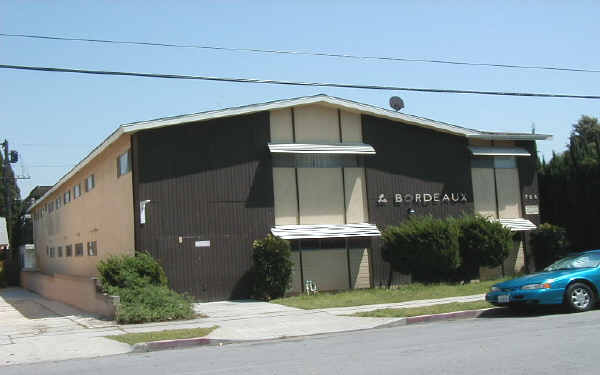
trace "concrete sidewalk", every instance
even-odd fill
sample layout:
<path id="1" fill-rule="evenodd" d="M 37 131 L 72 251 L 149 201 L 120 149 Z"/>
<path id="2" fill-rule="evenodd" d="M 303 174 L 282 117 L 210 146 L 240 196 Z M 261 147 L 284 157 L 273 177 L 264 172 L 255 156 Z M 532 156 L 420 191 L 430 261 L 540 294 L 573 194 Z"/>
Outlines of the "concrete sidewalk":
<path id="1" fill-rule="evenodd" d="M 412 308 L 459 302 L 460 303 L 481 301 L 485 300 L 485 294 L 474 295 L 443 298 L 436 299 L 418 300 L 397 303 L 379 304 L 345 307 L 321 309 L 321 311 L 336 315 L 349 315 L 361 312 L 365 312 L 383 309 L 391 309 Z"/>
<path id="2" fill-rule="evenodd" d="M 211 339 L 229 341 L 260 340 L 360 330 L 403 324 L 406 318 L 365 318 L 345 316 L 357 312 L 386 308 L 418 307 L 451 302 L 469 302 L 483 299 L 483 295 L 479 295 L 399 303 L 313 310 L 305 310 L 253 300 L 194 303 L 195 312 L 209 316 L 192 320 L 130 325 L 119 325 L 112 321 L 107 321 L 55 301 L 51 301 L 20 288 L 0 289 L 0 366 L 22 363 L 102 356 L 131 352 L 131 346 L 103 337 L 108 335 L 178 329 L 220 326 L 207 337 Z"/>
<path id="3" fill-rule="evenodd" d="M 0 366 L 22 363 L 101 356 L 128 352 L 130 349 L 128 345 L 104 338 L 103 336 L 122 333 L 115 322 L 103 320 L 56 301 L 52 301 L 20 288 L 7 288 L 0 290 Z"/>

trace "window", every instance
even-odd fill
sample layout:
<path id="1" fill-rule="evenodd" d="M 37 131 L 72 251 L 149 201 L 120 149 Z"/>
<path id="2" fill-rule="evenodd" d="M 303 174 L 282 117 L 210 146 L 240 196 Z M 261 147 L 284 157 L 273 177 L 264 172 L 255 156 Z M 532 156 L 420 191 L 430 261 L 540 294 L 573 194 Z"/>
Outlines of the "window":
<path id="1" fill-rule="evenodd" d="M 48 245 L 46 248 L 46 255 L 49 256 L 50 255 L 50 251 Z"/>
<path id="2" fill-rule="evenodd" d="M 92 190 L 95 186 L 95 179 L 93 174 L 92 174 L 85 179 L 85 191 L 88 192 Z"/>
<path id="3" fill-rule="evenodd" d="M 50 213 L 54 211 L 54 201 L 52 201 L 47 204 L 47 209 L 48 213 Z"/>
<path id="4" fill-rule="evenodd" d="M 83 244 L 81 243 L 77 243 L 79 244 L 75 244 L 75 256 L 83 256 Z"/>
<path id="5" fill-rule="evenodd" d="M 74 186 L 73 191 L 73 199 L 76 199 L 81 196 L 81 184 L 78 184 Z"/>
<path id="6" fill-rule="evenodd" d="M 128 150 L 117 158 L 117 177 L 119 177 L 131 171 L 131 154 L 130 150 Z"/>
<path id="7" fill-rule="evenodd" d="M 92 242 L 88 242 L 87 245 L 88 256 L 97 256 L 97 242 L 95 241 L 90 241 Z"/>
<path id="8" fill-rule="evenodd" d="M 57 257 L 62 257 L 63 255 L 63 247 L 61 246 L 60 245 L 57 249 Z"/>
<path id="9" fill-rule="evenodd" d="M 475 208 L 475 212 L 484 216 L 488 216 L 498 218 L 516 218 L 521 217 L 521 213 L 520 186 L 517 165 L 515 157 L 476 157 L 472 159 L 472 172 L 473 194 Z"/>
<path id="10" fill-rule="evenodd" d="M 273 167 L 279 167 L 302 168 L 339 168 L 344 167 L 348 168 L 355 167 L 359 167 L 363 166 L 363 157 L 360 155 L 342 154 L 273 154 Z"/>
<path id="11" fill-rule="evenodd" d="M 50 247 L 49 253 L 50 251 L 50 257 L 54 257 L 55 255 L 55 249 L 54 247 Z"/>
<path id="12" fill-rule="evenodd" d="M 63 196 L 64 203 L 65 205 L 71 201 L 71 191 L 69 190 L 70 191 L 65 192 Z"/>
<path id="13" fill-rule="evenodd" d="M 65 256 L 67 257 L 71 257 L 73 255 L 72 246 L 73 245 L 67 245 L 65 248 Z"/>
<path id="14" fill-rule="evenodd" d="M 55 202 L 55 208 L 58 210 L 61 206 L 61 199 L 60 197 L 56 199 Z"/>

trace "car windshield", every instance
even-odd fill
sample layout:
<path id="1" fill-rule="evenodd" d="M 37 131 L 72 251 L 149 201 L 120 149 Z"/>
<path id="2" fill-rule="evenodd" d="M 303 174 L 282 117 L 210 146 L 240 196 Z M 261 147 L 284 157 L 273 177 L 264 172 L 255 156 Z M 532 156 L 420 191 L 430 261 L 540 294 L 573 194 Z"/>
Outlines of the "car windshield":
<path id="1" fill-rule="evenodd" d="M 572 269 L 585 268 L 589 268 L 598 267 L 600 264 L 600 253 L 594 253 L 590 254 L 586 254 L 574 256 L 570 256 L 559 260 L 544 269 L 546 271 L 565 270 Z"/>

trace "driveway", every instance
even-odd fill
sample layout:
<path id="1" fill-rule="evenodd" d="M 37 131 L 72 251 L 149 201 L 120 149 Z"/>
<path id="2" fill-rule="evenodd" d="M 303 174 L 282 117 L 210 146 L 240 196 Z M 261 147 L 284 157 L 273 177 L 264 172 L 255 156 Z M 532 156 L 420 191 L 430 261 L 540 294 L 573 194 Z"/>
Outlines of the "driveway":
<path id="1" fill-rule="evenodd" d="M 96 317 L 59 302 L 49 300 L 20 288 L 0 289 L 0 366 L 18 363 L 65 359 L 124 353 L 130 350 L 128 345 L 104 338 L 102 336 L 122 333 L 113 321 L 102 320 Z"/>

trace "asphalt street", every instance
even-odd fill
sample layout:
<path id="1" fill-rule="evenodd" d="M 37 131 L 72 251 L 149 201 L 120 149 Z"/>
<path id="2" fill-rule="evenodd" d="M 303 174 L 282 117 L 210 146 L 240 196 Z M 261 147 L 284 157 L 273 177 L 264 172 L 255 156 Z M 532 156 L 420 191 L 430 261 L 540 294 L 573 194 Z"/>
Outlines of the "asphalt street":
<path id="1" fill-rule="evenodd" d="M 600 310 L 578 314 L 547 313 L 539 314 L 513 315 L 508 313 L 496 313 L 476 319 L 460 320 L 292 339 L 277 340 L 261 343 L 201 347 L 148 353 L 118 355 L 98 358 L 2 367 L 2 375 L 23 374 L 58 374 L 65 375 L 96 374 L 141 374 L 145 375 L 166 374 L 362 374 L 486 374 L 598 374 L 600 370 L 599 340 L 600 326 Z"/>

